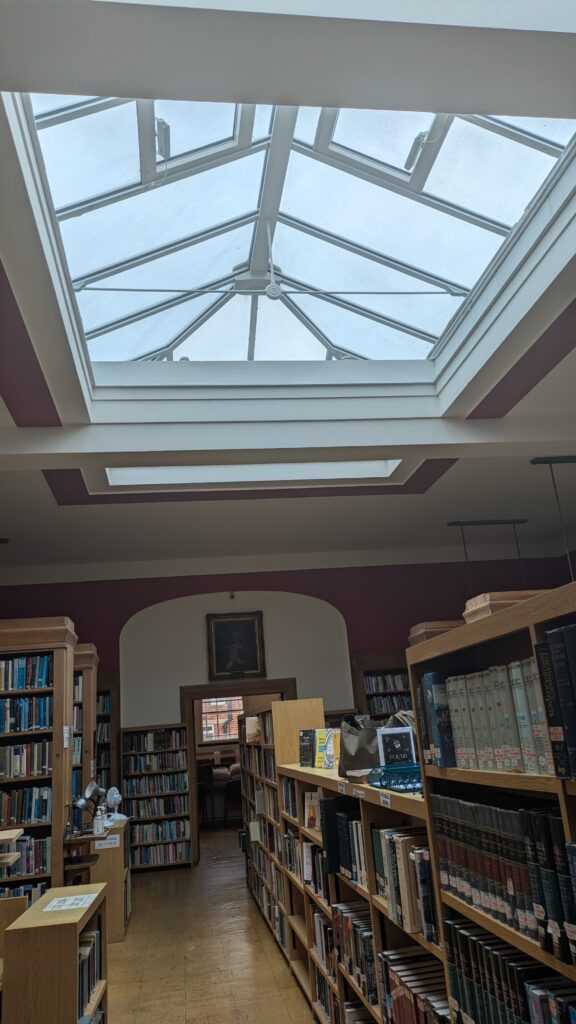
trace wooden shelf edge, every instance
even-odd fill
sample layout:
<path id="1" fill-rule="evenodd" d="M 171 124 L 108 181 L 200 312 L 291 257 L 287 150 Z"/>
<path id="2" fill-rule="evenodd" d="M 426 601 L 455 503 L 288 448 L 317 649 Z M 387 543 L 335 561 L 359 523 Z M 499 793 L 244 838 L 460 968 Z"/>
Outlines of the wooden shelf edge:
<path id="1" fill-rule="evenodd" d="M 548 792 L 556 794 L 561 792 L 564 781 L 556 776 L 532 775 L 524 773 L 518 773 L 452 768 L 441 768 L 434 766 L 425 766 L 424 772 L 427 777 L 468 784 L 534 792 Z"/>
<path id="2" fill-rule="evenodd" d="M 96 1011 L 105 994 L 107 986 L 107 982 L 105 978 L 96 983 L 96 985 L 89 1001 L 84 1010 L 84 1015 L 88 1017 L 92 1016 Z"/>
<path id="3" fill-rule="evenodd" d="M 378 1008 L 378 1006 L 370 1003 L 356 982 L 348 973 L 345 969 L 342 963 L 338 963 L 338 967 L 344 979 L 350 986 L 366 1008 L 378 1023 L 379 1024 L 383 1024 L 383 1019 Z"/>
<path id="4" fill-rule="evenodd" d="M 336 981 L 330 975 L 314 947 L 309 947 L 309 955 L 315 965 L 321 972 L 325 978 L 326 981 L 336 995 L 338 995 L 338 986 Z"/>
<path id="5" fill-rule="evenodd" d="M 306 960 L 292 960 L 289 961 L 292 972 L 294 976 L 300 985 L 307 999 L 311 1004 L 311 989 L 308 965 Z"/>
<path id="6" fill-rule="evenodd" d="M 301 942 L 308 949 L 308 937 L 305 919 L 298 915 L 289 915 L 287 919 L 290 926 Z"/>
<path id="7" fill-rule="evenodd" d="M 407 937 L 413 939 L 430 953 L 443 962 L 445 961 L 445 955 L 443 949 L 439 946 L 425 939 L 422 933 L 414 932 L 408 932 L 393 920 L 390 916 L 387 902 L 381 896 L 372 894 L 371 899 L 372 905 L 388 919 L 405 933 Z"/>
<path id="8" fill-rule="evenodd" d="M 506 925 L 496 920 L 449 893 L 441 892 L 441 899 L 444 904 L 483 927 L 488 931 L 507 942 L 512 946 L 555 971 L 576 982 L 576 966 L 562 962 L 552 955 L 542 950 L 536 942 L 522 935 Z"/>

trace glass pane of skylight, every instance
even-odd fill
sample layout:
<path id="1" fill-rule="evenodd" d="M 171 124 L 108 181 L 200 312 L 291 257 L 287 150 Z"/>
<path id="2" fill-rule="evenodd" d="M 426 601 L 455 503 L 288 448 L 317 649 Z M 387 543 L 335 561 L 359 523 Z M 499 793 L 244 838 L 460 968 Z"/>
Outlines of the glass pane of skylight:
<path id="1" fill-rule="evenodd" d="M 180 289 L 190 291 L 231 275 L 235 266 L 242 262 L 247 262 L 253 233 L 253 225 L 247 225 L 204 242 L 181 250 L 101 280 L 76 294 L 83 321 L 84 329 L 88 331 L 121 317 L 156 304 L 170 297 L 168 290 Z M 150 291 L 114 291 L 115 289 L 150 289 Z"/>
<path id="2" fill-rule="evenodd" d="M 315 337 L 281 301 L 273 300 L 264 297 L 259 299 L 254 360 L 292 360 L 321 361 L 326 359 L 326 348 Z"/>
<path id="3" fill-rule="evenodd" d="M 147 317 L 87 342 L 92 361 L 120 361 L 136 359 L 152 353 L 170 343 L 208 307 L 215 301 L 215 296 L 201 296 Z"/>
<path id="4" fill-rule="evenodd" d="M 562 146 L 566 146 L 576 132 L 576 121 L 557 118 L 540 118 L 505 116 L 495 118 L 495 119 L 536 136 L 556 143 Z"/>
<path id="5" fill-rule="evenodd" d="M 155 117 L 165 120 L 170 128 L 170 157 L 176 157 L 185 153 L 204 148 L 233 138 L 236 108 L 234 104 L 197 102 L 155 100 Z M 157 154 L 157 162 L 164 162 L 164 157 Z"/>
<path id="6" fill-rule="evenodd" d="M 247 360 L 251 297 L 236 295 L 212 316 L 195 332 L 174 351 L 175 361 L 184 357 L 192 361 L 243 361 Z"/>
<path id="7" fill-rule="evenodd" d="M 61 222 L 61 230 L 72 277 L 76 278 L 95 270 L 169 243 L 257 209 L 264 157 L 261 152 L 188 177 L 172 181 L 129 198 Z"/>
<path id="8" fill-rule="evenodd" d="M 461 304 L 462 299 L 448 294 L 431 285 L 304 233 L 279 223 L 274 236 L 274 259 L 284 275 L 317 289 L 332 292 L 341 292 L 344 299 L 410 324 L 438 336 Z M 380 294 L 392 292 L 404 294 Z"/>
<path id="9" fill-rule="evenodd" d="M 509 225 L 515 224 L 556 162 L 555 158 L 537 150 L 465 121 L 456 119 L 452 124 L 426 183 L 426 192 L 435 195 Z"/>
<path id="10" fill-rule="evenodd" d="M 30 97 L 34 113 L 36 116 L 57 111 L 89 101 L 98 98 L 93 96 L 68 95 L 54 94 L 32 93 Z"/>
<path id="11" fill-rule="evenodd" d="M 140 180 L 140 170 L 136 112 L 136 104 L 132 102 L 107 109 L 42 129 L 38 134 L 54 205 L 57 209 L 134 184 Z"/>
<path id="12" fill-rule="evenodd" d="M 274 109 L 274 105 L 262 105 L 260 104 L 256 106 L 253 130 L 253 141 L 256 142 L 268 137 L 271 132 Z"/>
<path id="13" fill-rule="evenodd" d="M 453 216 L 426 206 L 409 197 L 397 194 L 345 172 L 328 166 L 313 158 L 291 153 L 281 211 L 391 256 L 470 286 L 474 284 L 502 243 L 503 238 Z"/>
<path id="14" fill-rule="evenodd" d="M 370 359 L 413 359 L 426 358 L 433 346 L 421 340 L 338 307 L 322 299 L 307 295 L 290 297 L 335 346 L 351 353 Z"/>
<path id="15" fill-rule="evenodd" d="M 413 143 L 418 134 L 429 130 L 433 121 L 433 115 L 428 113 L 368 110 L 353 110 L 343 109 L 339 113 L 333 138 L 334 143 L 379 161 L 398 168 L 403 168 Z"/>
<path id="16" fill-rule="evenodd" d="M 300 141 L 310 145 L 314 144 L 321 108 L 317 107 L 310 107 L 300 106 L 298 112 L 295 130 L 295 138 Z"/>

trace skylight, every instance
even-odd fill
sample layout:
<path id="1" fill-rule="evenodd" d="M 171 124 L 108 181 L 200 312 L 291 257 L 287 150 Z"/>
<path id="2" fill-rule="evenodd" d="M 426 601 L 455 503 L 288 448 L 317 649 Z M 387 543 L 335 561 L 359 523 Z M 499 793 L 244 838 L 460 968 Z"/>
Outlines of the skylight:
<path id="1" fill-rule="evenodd" d="M 29 120 L 34 127 L 91 361 L 168 360 L 228 360 L 425 359 L 454 316 L 542 186 L 576 132 L 576 121 L 520 117 L 463 116 L 409 112 L 280 107 L 32 94 Z"/>

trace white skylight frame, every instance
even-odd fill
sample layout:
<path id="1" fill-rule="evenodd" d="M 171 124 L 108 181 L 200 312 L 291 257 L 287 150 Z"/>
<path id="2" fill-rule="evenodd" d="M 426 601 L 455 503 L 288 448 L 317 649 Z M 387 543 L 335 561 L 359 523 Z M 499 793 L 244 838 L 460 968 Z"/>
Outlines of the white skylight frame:
<path id="1" fill-rule="evenodd" d="M 280 199 L 290 153 L 295 152 L 402 196 L 408 195 L 426 207 L 442 211 L 464 223 L 474 224 L 501 238 L 510 237 L 510 226 L 447 201 L 421 193 L 440 145 L 455 117 L 555 157 L 564 152 L 563 147 L 498 119 L 463 115 L 436 115 L 430 135 L 422 147 L 412 170 L 408 173 L 337 145 L 332 141 L 339 111 L 323 108 L 312 145 L 293 138 L 299 108 L 276 108 L 270 144 L 266 137 L 252 141 L 255 107 L 242 105 L 237 108 L 234 138 L 173 158 L 164 167 L 156 160 L 153 101 L 109 99 L 88 101 L 44 116 L 41 121 L 46 125 L 125 103 L 137 102 L 142 180 L 136 185 L 77 203 L 59 212 L 59 219 L 67 220 L 86 210 L 106 207 L 129 195 L 142 194 L 169 181 L 178 181 L 213 167 L 220 167 L 243 156 L 268 151 L 258 209 L 119 263 L 114 270 L 124 270 L 185 246 L 197 245 L 243 226 L 254 225 L 254 238 L 248 264 L 236 267 L 233 274 L 207 284 L 219 291 L 210 307 L 171 340 L 141 357 L 146 360 L 171 359 L 184 337 L 188 338 L 229 301 L 232 287 L 247 295 L 252 284 L 261 291 L 267 280 L 268 248 L 268 225 L 281 224 L 377 264 L 410 275 L 416 283 L 443 289 L 445 294 L 459 296 L 470 294 L 461 283 L 412 265 L 281 211 Z M 443 346 L 448 329 L 440 335 L 433 335 L 348 299 L 324 293 L 322 300 L 389 328 L 398 329 L 430 346 L 427 355 L 433 357 Z M 334 342 L 299 309 L 293 297 L 283 293 L 280 300 L 326 349 L 326 360 L 363 359 L 362 355 Z M 93 336 L 148 316 L 156 310 L 189 300 L 193 291 L 98 327 Z M 108 266 L 81 276 L 75 287 L 88 286 L 111 274 Z M 277 276 L 288 289 L 297 290 L 303 282 L 284 276 L 276 269 Z M 463 311 L 471 304 L 468 298 L 453 321 L 461 320 Z M 255 325 L 258 302 L 253 301 Z M 253 348 L 253 338 L 248 347 L 248 359 Z M 29 123 L 33 119 L 26 99 Z"/>

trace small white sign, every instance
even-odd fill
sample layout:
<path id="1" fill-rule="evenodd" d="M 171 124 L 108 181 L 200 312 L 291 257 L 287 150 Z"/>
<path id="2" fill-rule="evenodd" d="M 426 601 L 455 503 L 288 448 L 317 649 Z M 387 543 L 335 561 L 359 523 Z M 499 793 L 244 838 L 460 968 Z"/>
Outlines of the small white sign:
<path id="1" fill-rule="evenodd" d="M 52 899 L 42 911 L 48 912 L 78 909 L 82 909 L 90 906 L 97 897 L 96 893 L 83 895 L 60 897 Z"/>
<path id="2" fill-rule="evenodd" d="M 71 728 L 68 724 L 63 727 L 63 745 L 64 749 L 69 748 L 71 743 Z"/>
<path id="3" fill-rule="evenodd" d="M 338 792 L 342 794 L 345 794 L 346 790 L 346 786 L 344 782 L 339 782 L 338 785 Z"/>
<path id="4" fill-rule="evenodd" d="M 98 840 L 95 841 L 94 845 L 97 850 L 117 848 L 121 847 L 120 846 L 120 838 L 119 834 L 114 836 L 110 836 L 104 839 Z"/>
<path id="5" fill-rule="evenodd" d="M 389 792 L 383 791 L 380 794 L 380 804 L 385 807 L 390 808 L 391 806 L 391 796 Z"/>
<path id="6" fill-rule="evenodd" d="M 363 799 L 365 796 L 365 790 L 358 788 L 354 787 L 352 790 L 352 796 L 356 798 Z"/>

